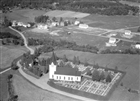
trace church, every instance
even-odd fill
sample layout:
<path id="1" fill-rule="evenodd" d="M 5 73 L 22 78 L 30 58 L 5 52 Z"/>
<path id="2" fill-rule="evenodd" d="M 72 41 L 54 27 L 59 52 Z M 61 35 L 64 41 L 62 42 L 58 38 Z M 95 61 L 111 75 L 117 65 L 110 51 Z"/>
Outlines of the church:
<path id="1" fill-rule="evenodd" d="M 58 64 L 54 55 L 54 52 L 52 56 L 52 61 L 50 65 L 49 66 L 49 79 L 55 80 L 70 81 L 74 81 L 81 82 L 81 72 L 77 69 L 79 68 L 73 68 L 70 64 L 69 66 L 64 64 L 64 66 L 62 67 Z"/>

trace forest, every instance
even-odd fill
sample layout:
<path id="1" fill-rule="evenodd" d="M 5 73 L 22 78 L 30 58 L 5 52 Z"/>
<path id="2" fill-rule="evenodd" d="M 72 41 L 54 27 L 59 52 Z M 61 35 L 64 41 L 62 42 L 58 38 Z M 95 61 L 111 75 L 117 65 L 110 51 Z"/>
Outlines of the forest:
<path id="1" fill-rule="evenodd" d="M 54 10 L 56 9 L 63 10 L 69 10 L 81 12 L 93 14 L 98 14 L 111 16 L 114 15 L 126 15 L 130 14 L 130 11 L 132 15 L 136 15 L 138 13 L 139 9 L 138 7 L 131 6 L 117 2 L 117 0 L 112 0 L 116 2 L 110 2 L 110 0 L 105 2 L 97 1 L 97 0 L 94 2 L 89 2 L 83 1 L 85 2 L 78 0 L 73 0 L 75 1 L 71 0 L 0 0 L 0 9 L 7 8 L 7 7 L 11 7 L 11 8 L 16 6 L 20 6 L 22 8 L 40 9 L 42 8 Z"/>

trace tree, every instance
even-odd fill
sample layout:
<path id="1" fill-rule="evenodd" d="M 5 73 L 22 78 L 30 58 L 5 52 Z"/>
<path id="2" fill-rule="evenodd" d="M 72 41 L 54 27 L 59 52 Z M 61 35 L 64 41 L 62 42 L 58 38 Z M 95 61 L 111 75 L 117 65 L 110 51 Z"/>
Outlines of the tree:
<path id="1" fill-rule="evenodd" d="M 60 61 L 60 62 L 59 66 L 62 67 L 64 67 L 64 65 L 63 61 Z"/>
<path id="2" fill-rule="evenodd" d="M 88 66 L 87 58 L 86 60 L 85 58 L 84 66 Z"/>
<path id="3" fill-rule="evenodd" d="M 4 20 L 4 22 L 3 23 L 5 27 L 11 26 L 12 24 L 10 20 L 8 20 L 8 19 L 5 15 Z"/>
<path id="4" fill-rule="evenodd" d="M 77 56 L 76 60 L 76 64 L 79 65 L 80 64 L 80 60 L 78 56 Z"/>
<path id="5" fill-rule="evenodd" d="M 62 16 L 61 18 L 60 16 L 60 22 L 64 21 L 63 20 Z"/>
<path id="6" fill-rule="evenodd" d="M 105 78 L 104 72 L 101 72 L 100 76 L 100 80 L 104 80 Z"/>
<path id="7" fill-rule="evenodd" d="M 12 73 L 11 75 L 10 73 L 8 76 L 8 79 L 12 79 L 13 77 Z"/>
<path id="8" fill-rule="evenodd" d="M 51 19 L 55 22 L 57 20 L 56 17 L 54 17 Z"/>
<path id="9" fill-rule="evenodd" d="M 74 56 L 73 60 L 73 64 L 76 64 L 77 60 L 75 56 Z"/>
<path id="10" fill-rule="evenodd" d="M 63 61 L 65 62 L 69 61 L 68 60 L 65 54 L 63 57 Z"/>
<path id="11" fill-rule="evenodd" d="M 92 74 L 92 80 L 95 81 L 99 81 L 100 80 L 99 73 L 97 70 L 98 69 L 95 69 Z"/>
<path id="12" fill-rule="evenodd" d="M 140 32 L 140 28 L 139 26 L 137 31 Z"/>
<path id="13" fill-rule="evenodd" d="M 106 78 L 106 82 L 111 82 L 112 78 L 111 80 L 111 77 L 109 73 Z"/>

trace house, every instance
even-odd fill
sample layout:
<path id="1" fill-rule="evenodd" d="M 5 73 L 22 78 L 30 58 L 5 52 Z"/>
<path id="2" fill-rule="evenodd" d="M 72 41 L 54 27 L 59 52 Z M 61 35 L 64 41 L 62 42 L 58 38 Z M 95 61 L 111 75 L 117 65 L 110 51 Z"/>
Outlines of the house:
<path id="1" fill-rule="evenodd" d="M 52 26 L 59 26 L 59 22 L 52 22 Z"/>
<path id="2" fill-rule="evenodd" d="M 124 30 L 123 34 L 124 32 L 123 37 L 128 38 L 129 38 L 129 39 L 133 37 L 133 35 L 130 30 Z"/>
<path id="3" fill-rule="evenodd" d="M 79 24 L 79 28 L 87 29 L 89 26 L 86 24 Z"/>
<path id="4" fill-rule="evenodd" d="M 80 23 L 81 22 L 76 20 L 74 23 L 74 25 L 79 25 Z"/>
<path id="5" fill-rule="evenodd" d="M 140 49 L 140 44 L 136 44 L 135 47 L 136 49 Z"/>
<path id="6" fill-rule="evenodd" d="M 116 41 L 117 43 L 116 38 L 111 38 L 110 36 L 109 41 L 110 42 L 106 42 L 106 45 L 107 47 L 112 46 L 117 46 L 116 43 Z"/>
<path id="7" fill-rule="evenodd" d="M 75 81 L 80 82 L 81 80 L 81 72 L 77 70 L 79 69 L 76 68 L 72 68 L 72 66 L 70 67 L 66 66 L 64 67 L 60 67 L 56 65 L 54 65 L 53 61 L 50 66 L 49 64 L 49 79 L 57 80 L 68 81 Z"/>

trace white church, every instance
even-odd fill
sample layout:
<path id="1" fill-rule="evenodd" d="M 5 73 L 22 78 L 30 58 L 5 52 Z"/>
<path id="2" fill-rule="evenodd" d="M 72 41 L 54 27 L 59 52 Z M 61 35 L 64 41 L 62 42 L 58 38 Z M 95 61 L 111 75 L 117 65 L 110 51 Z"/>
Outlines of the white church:
<path id="1" fill-rule="evenodd" d="M 80 82 L 81 80 L 81 72 L 79 71 L 75 68 L 61 67 L 57 66 L 52 62 L 50 66 L 49 64 L 49 79 L 57 80 L 68 81 L 75 81 Z"/>

